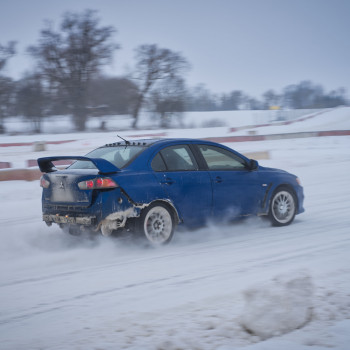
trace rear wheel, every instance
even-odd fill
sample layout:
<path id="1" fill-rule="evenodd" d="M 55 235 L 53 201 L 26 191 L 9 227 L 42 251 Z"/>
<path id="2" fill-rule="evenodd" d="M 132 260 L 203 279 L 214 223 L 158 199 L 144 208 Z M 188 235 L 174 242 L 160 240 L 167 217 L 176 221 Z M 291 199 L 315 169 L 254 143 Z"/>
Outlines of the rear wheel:
<path id="1" fill-rule="evenodd" d="M 154 245 L 161 245 L 166 244 L 170 242 L 173 236 L 175 227 L 174 220 L 172 213 L 168 207 L 164 204 L 160 203 L 155 203 L 144 209 L 138 221 L 138 231 L 146 237 L 148 241 Z"/>
<path id="2" fill-rule="evenodd" d="M 289 188 L 285 187 L 281 187 L 274 193 L 272 198 L 270 204 L 269 218 L 273 226 L 284 226 L 289 225 L 293 221 L 296 214 L 297 201 L 293 192 Z"/>

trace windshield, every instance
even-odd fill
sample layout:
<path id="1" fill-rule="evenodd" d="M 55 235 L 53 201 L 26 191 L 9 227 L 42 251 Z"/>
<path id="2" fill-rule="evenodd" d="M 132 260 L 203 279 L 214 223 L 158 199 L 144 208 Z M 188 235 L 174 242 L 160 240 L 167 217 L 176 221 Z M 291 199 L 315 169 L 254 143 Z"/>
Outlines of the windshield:
<path id="1" fill-rule="evenodd" d="M 121 145 L 123 146 L 107 147 L 102 147 L 94 150 L 86 155 L 87 157 L 92 158 L 101 158 L 106 160 L 113 164 L 120 169 L 124 167 L 128 164 L 139 154 L 146 148 L 142 146 L 127 145 L 129 146 Z M 75 161 L 68 169 L 96 169 L 93 163 L 88 161 Z"/>

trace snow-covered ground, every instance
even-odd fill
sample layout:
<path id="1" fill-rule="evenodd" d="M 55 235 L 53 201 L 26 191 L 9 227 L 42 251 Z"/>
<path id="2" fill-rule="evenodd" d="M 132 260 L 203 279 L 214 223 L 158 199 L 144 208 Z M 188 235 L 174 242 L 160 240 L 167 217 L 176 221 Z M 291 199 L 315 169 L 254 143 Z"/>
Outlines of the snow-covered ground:
<path id="1" fill-rule="evenodd" d="M 272 228 L 267 221 L 255 218 L 227 226 L 214 225 L 192 232 L 178 231 L 170 245 L 159 249 L 146 248 L 136 242 L 102 237 L 90 239 L 65 235 L 56 227 L 47 227 L 41 220 L 41 190 L 37 181 L 31 182 L 12 181 L 0 183 L 0 235 L 0 349 L 191 349 L 307 350 L 350 349 L 350 188 L 349 183 L 350 161 L 350 136 L 341 136 L 237 143 L 228 145 L 242 152 L 268 150 L 271 158 L 260 162 L 264 165 L 282 168 L 298 175 L 302 180 L 306 197 L 305 204 L 306 212 L 296 217 L 295 222 L 288 227 Z M 0 149 L 1 160 L 29 159 L 48 154 L 84 154 L 89 149 L 110 141 L 114 134 L 70 135 L 77 142 L 59 145 L 49 145 L 48 151 L 37 153 L 27 146 Z M 326 113 L 318 117 L 284 127 L 284 132 L 294 132 L 297 126 L 313 132 L 329 121 Z M 350 129 L 349 109 L 333 110 L 330 130 L 343 129 Z M 225 128 L 192 130 L 192 137 L 216 136 L 227 132 Z M 177 130 L 172 136 L 185 136 L 186 131 Z M 0 141 L 7 142 L 9 137 L 3 136 Z M 27 140 L 35 140 L 35 136 L 28 136 Z"/>
<path id="2" fill-rule="evenodd" d="M 305 110 L 260 110 L 256 111 L 248 110 L 226 111 L 192 112 L 186 112 L 179 115 L 174 115 L 170 121 L 173 128 L 198 128 L 211 126 L 242 127 L 242 126 L 271 123 L 281 120 L 294 120 L 302 116 L 318 112 L 318 110 L 303 109 Z M 86 126 L 88 130 L 99 130 L 101 123 L 103 121 L 107 130 L 112 130 L 116 131 L 132 129 L 133 119 L 128 115 L 117 115 L 113 116 L 109 116 L 93 117 L 88 120 Z M 42 131 L 45 133 L 61 134 L 71 130 L 72 128 L 71 118 L 67 116 L 51 116 L 43 120 L 42 125 Z M 30 132 L 33 128 L 29 120 L 23 117 L 12 117 L 5 119 L 4 125 L 6 132 L 12 134 L 23 134 L 23 131 Z M 139 118 L 138 126 L 144 130 L 149 128 L 154 129 L 159 121 L 158 116 L 152 113 L 143 112 Z"/>
<path id="3" fill-rule="evenodd" d="M 290 118 L 293 123 L 289 125 L 277 125 L 281 122 L 271 122 L 270 113 L 277 111 L 242 111 L 220 112 L 190 112 L 186 118 L 188 124 L 199 125 L 201 120 L 211 121 L 217 118 L 228 126 L 205 128 L 193 128 L 150 130 L 118 130 L 118 117 L 111 120 L 111 132 L 62 133 L 65 129 L 69 130 L 72 126 L 66 117 L 56 119 L 45 128 L 49 130 L 56 129 L 59 133 L 47 133 L 36 135 L 0 135 L 0 144 L 6 144 L 27 143 L 27 145 L 20 146 L 0 147 L 0 162 L 10 162 L 12 168 L 25 168 L 27 160 L 52 155 L 84 155 L 89 151 L 104 144 L 119 141 L 118 135 L 130 140 L 139 138 L 156 137 L 194 137 L 199 138 L 220 137 L 248 135 L 253 132 L 258 135 L 266 135 L 288 133 L 296 133 L 337 130 L 350 130 L 350 107 L 342 107 L 338 108 L 321 110 L 303 114 L 302 119 L 308 116 L 312 118 L 300 122 L 294 118 Z M 245 143 L 232 146 L 240 152 L 250 152 L 265 149 L 265 142 L 261 145 L 256 142 Z M 33 152 L 33 142 L 47 142 L 45 152 Z M 64 141 L 66 140 L 73 141 L 63 144 L 51 144 L 48 142 Z M 250 125 L 260 125 L 265 123 L 269 125 L 254 128 Z M 239 130 L 233 132 L 231 128 L 238 128 Z M 19 129 L 19 120 L 16 124 Z"/>

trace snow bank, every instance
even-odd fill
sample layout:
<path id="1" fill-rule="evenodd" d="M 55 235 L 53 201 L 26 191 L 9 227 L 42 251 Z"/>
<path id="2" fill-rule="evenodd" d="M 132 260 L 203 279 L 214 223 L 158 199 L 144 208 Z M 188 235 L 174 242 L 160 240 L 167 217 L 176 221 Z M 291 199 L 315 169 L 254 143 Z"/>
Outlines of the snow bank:
<path id="1" fill-rule="evenodd" d="M 313 285 L 311 277 L 304 272 L 298 272 L 287 276 L 283 275 L 276 278 L 270 282 L 265 284 L 259 285 L 245 291 L 245 307 L 241 322 L 243 327 L 249 332 L 264 339 L 290 332 L 303 326 L 310 320 L 312 309 Z"/>

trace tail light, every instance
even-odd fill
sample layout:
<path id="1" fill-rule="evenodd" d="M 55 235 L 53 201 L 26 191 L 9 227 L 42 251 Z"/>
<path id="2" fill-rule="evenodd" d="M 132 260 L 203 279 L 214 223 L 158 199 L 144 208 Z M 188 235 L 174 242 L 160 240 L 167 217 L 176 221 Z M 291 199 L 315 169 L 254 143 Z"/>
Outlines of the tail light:
<path id="1" fill-rule="evenodd" d="M 98 189 L 109 189 L 118 187 L 118 186 L 115 181 L 110 178 L 97 178 L 93 179 L 80 182 L 78 184 L 79 189 L 83 190 Z"/>
<path id="2" fill-rule="evenodd" d="M 50 186 L 50 182 L 47 180 L 42 176 L 41 175 L 40 182 L 40 186 L 43 188 L 48 188 Z"/>

